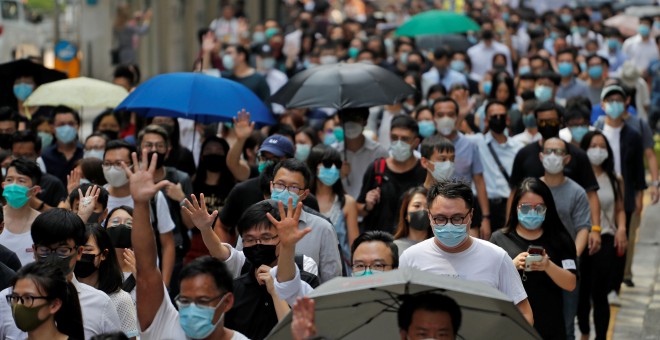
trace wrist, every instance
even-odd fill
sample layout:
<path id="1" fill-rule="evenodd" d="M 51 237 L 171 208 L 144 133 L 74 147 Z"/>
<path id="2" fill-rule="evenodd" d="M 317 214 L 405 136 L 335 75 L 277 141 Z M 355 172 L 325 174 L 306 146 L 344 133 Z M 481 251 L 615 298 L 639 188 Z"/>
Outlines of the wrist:
<path id="1" fill-rule="evenodd" d="M 482 219 L 489 220 L 490 220 L 490 214 L 488 213 L 486 214 L 482 214 Z"/>
<path id="2" fill-rule="evenodd" d="M 651 186 L 656 187 L 660 187 L 660 181 L 656 180 L 655 180 L 651 182 L 650 185 Z"/>
<path id="3" fill-rule="evenodd" d="M 591 232 L 595 232 L 600 234 L 602 230 L 601 226 L 597 225 L 592 225 L 591 230 Z"/>

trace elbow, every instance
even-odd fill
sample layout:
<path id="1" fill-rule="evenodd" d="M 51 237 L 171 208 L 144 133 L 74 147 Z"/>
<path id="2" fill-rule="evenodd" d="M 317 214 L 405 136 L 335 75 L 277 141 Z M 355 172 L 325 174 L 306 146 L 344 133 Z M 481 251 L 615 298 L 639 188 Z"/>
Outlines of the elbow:
<path id="1" fill-rule="evenodd" d="M 576 288 L 577 287 L 577 283 L 576 276 L 572 274 L 570 279 L 568 281 L 564 289 L 565 290 L 569 292 L 573 292 Z"/>

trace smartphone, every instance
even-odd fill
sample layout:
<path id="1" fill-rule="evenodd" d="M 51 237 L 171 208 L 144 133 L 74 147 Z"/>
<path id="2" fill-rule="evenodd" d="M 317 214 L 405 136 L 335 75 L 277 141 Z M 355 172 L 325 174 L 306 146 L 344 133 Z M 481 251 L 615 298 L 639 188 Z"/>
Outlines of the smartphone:
<path id="1" fill-rule="evenodd" d="M 543 255 L 544 251 L 544 248 L 540 246 L 530 245 L 527 251 L 529 255 Z"/>

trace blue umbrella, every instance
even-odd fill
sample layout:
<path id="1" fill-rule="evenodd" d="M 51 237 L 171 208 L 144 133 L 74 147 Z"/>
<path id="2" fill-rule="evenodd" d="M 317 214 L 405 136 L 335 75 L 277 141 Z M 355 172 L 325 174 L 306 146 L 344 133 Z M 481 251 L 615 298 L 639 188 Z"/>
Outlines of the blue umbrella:
<path id="1" fill-rule="evenodd" d="M 116 109 L 135 112 L 145 117 L 162 116 L 191 119 L 199 123 L 206 124 L 214 122 L 231 122 L 238 112 L 244 109 L 250 113 L 251 120 L 261 125 L 271 125 L 277 123 L 269 110 L 259 98 L 249 89 L 238 82 L 197 73 L 171 73 L 157 76 L 138 86 Z"/>

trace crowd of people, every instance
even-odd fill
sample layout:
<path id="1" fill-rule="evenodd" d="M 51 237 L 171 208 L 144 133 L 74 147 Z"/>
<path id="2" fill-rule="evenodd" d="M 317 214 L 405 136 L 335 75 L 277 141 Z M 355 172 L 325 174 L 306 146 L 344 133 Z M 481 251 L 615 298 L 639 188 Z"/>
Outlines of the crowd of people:
<path id="1" fill-rule="evenodd" d="M 27 107 L 22 104 L 40 83 L 29 71 L 14 79 L 15 106 L 0 107 L 0 158 L 3 212 L 0 232 L 0 299 L 0 339 L 34 338 L 75 339 L 263 339 L 291 310 L 293 339 L 316 337 L 313 300 L 305 297 L 318 286 L 339 276 L 367 276 L 404 267 L 485 284 L 502 291 L 544 339 L 574 339 L 576 318 L 583 339 L 588 339 L 594 327 L 596 339 L 605 339 L 610 320 L 610 304 L 616 304 L 622 285 L 634 286 L 631 263 L 646 190 L 653 205 L 658 202 L 658 168 L 654 137 L 660 112 L 660 17 L 640 17 L 637 34 L 629 36 L 602 23 L 622 10 L 607 6 L 566 8 L 540 13 L 492 1 L 467 1 L 455 8 L 440 1 L 346 1 L 340 6 L 333 1 L 285 1 L 288 22 L 251 22 L 231 5 L 223 6 L 219 17 L 199 32 L 200 50 L 195 70 L 236 81 L 248 87 L 271 108 L 279 123 L 258 129 L 244 109 L 230 122 L 202 125 L 187 119 L 160 116 L 145 118 L 130 112 L 103 111 L 94 119 L 90 136 L 80 136 L 81 117 L 72 107 Z M 283 108 L 268 98 L 301 71 L 340 62 L 374 64 L 391 71 L 416 90 L 414 95 L 382 106 L 353 108 Z M 462 314 L 454 301 L 438 292 L 406 297 L 398 314 L 400 338 L 457 338 Z M 425 46 L 413 37 L 396 36 L 395 29 L 414 15 L 433 8 L 461 10 L 480 25 L 480 30 L 459 35 L 470 47 L 463 50 L 451 45 Z M 113 81 L 130 91 L 141 83 L 139 66 L 130 64 L 116 67 Z"/>

